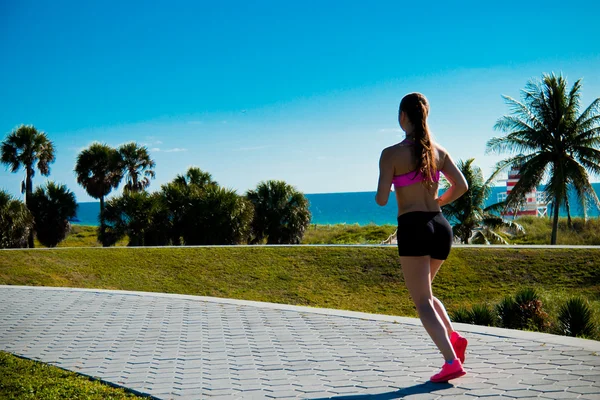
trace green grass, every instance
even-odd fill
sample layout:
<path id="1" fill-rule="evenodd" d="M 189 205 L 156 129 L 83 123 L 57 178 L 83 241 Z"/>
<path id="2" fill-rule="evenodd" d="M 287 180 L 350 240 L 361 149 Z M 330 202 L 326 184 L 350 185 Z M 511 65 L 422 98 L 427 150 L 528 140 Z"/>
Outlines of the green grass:
<path id="1" fill-rule="evenodd" d="M 589 219 L 586 221 L 582 218 L 574 218 L 572 228 L 568 228 L 566 218 L 560 218 L 557 235 L 557 244 L 568 245 L 600 245 L 600 218 Z M 509 242 L 515 244 L 550 244 L 552 226 L 550 218 L 523 217 L 516 220 L 525 228 L 525 234 L 509 239 Z"/>
<path id="2" fill-rule="evenodd" d="M 303 239 L 302 244 L 378 244 L 387 239 L 397 228 L 393 225 L 376 225 L 372 224 L 363 226 L 342 224 L 332 225 L 317 225 L 313 224 L 308 227 Z M 585 221 L 581 218 L 573 218 L 573 228 L 569 229 L 565 218 L 559 219 L 558 244 L 573 245 L 600 245 L 600 219 L 596 218 Z M 511 244 L 549 244 L 551 235 L 551 220 L 547 218 L 523 217 L 516 220 L 525 227 L 525 234 L 514 237 L 507 237 Z M 102 247 L 96 238 L 96 227 L 89 226 L 73 225 L 69 236 L 57 247 Z M 118 242 L 116 246 L 126 246 L 129 240 L 125 238 Z M 36 247 L 42 247 L 37 240 Z"/>
<path id="3" fill-rule="evenodd" d="M 342 309 L 386 314 L 416 316 L 415 311 L 404 284 L 395 247 L 261 247 L 178 248 L 135 248 L 37 250 L 27 251 L 17 250 L 0 252 L 0 284 L 81 287 L 202 295 Z M 590 300 L 594 309 L 600 309 L 600 249 L 540 249 L 456 248 L 434 281 L 434 290 L 450 310 L 477 303 L 498 301 L 506 295 L 511 295 L 521 287 L 532 286 L 550 299 L 562 299 L 566 293 L 582 295 Z"/>
<path id="4" fill-rule="evenodd" d="M 335 225 L 310 225 L 305 234 L 302 243 L 305 244 L 378 244 L 387 239 L 396 230 L 396 226 L 390 225 L 376 225 L 372 224 L 364 226 L 354 225 L 339 224 Z"/>
<path id="5" fill-rule="evenodd" d="M 70 233 L 65 240 L 59 243 L 57 247 L 102 247 L 101 243 L 97 241 L 97 227 L 92 226 L 72 225 Z M 116 243 L 117 247 L 127 246 L 128 240 L 129 239 L 125 238 Z M 44 247 L 36 238 L 34 244 L 36 248 Z"/>
<path id="6" fill-rule="evenodd" d="M 5 399 L 34 400 L 77 399 L 101 400 L 108 399 L 125 399 L 142 398 L 127 392 L 123 389 L 112 387 L 97 381 L 42 363 L 24 359 L 0 351 L 0 398 Z"/>

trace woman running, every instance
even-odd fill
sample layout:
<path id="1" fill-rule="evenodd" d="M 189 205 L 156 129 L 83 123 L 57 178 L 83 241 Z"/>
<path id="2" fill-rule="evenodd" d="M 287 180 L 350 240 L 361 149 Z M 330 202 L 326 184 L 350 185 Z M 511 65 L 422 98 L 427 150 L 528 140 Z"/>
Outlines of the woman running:
<path id="1" fill-rule="evenodd" d="M 440 372 L 431 377 L 431 382 L 444 382 L 465 375 L 463 367 L 467 340 L 454 330 L 444 306 L 432 293 L 432 281 L 449 254 L 453 239 L 452 228 L 441 212 L 441 206 L 453 202 L 468 190 L 467 181 L 444 148 L 432 142 L 427 122 L 429 107 L 427 99 L 421 93 L 410 93 L 401 100 L 398 115 L 400 126 L 407 136 L 403 141 L 382 151 L 380 162 L 380 173 L 376 201 L 381 206 L 387 205 L 392 183 L 394 185 L 398 209 L 398 220 L 397 239 L 400 261 L 406 285 L 415 305 L 422 324 L 444 357 L 445 362 Z M 452 185 L 443 195 L 438 197 L 440 170 Z"/>

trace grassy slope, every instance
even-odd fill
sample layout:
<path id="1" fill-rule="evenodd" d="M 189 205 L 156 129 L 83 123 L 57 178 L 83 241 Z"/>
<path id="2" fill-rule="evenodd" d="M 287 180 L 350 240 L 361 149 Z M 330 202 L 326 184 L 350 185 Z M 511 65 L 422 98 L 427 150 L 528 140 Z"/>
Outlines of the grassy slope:
<path id="1" fill-rule="evenodd" d="M 147 248 L 75 249 L 0 252 L 0 284 L 58 286 L 148 291 L 225 297 L 400 315 L 416 315 L 404 285 L 394 247 L 298 247 Z M 562 298 L 573 293 L 581 294 L 592 300 L 595 308 L 600 308 L 600 249 L 509 249 L 461 248 L 454 250 L 435 280 L 434 289 L 450 310 L 475 303 L 496 301 L 524 286 L 535 286 L 548 298 Z"/>
<path id="2" fill-rule="evenodd" d="M 91 400 L 144 398 L 135 396 L 122 389 L 109 386 L 65 370 L 38 362 L 23 359 L 4 352 L 0 352 L 0 398 L 5 399 L 37 400 L 66 399 L 87 399 Z"/>

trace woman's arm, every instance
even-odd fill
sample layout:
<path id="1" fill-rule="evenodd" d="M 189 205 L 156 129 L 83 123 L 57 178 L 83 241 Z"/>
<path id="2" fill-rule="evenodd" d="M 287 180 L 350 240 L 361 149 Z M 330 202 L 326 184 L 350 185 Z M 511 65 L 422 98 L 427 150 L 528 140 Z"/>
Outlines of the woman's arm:
<path id="1" fill-rule="evenodd" d="M 468 188 L 468 185 L 462 173 L 458 168 L 448 153 L 445 153 L 444 158 L 444 163 L 441 169 L 441 171 L 450 183 L 451 184 L 450 188 L 443 193 L 437 200 L 440 206 L 440 207 L 453 202 L 467 192 Z"/>
<path id="2" fill-rule="evenodd" d="M 381 206 L 385 206 L 387 204 L 391 190 L 391 188 L 393 177 L 393 165 L 392 161 L 391 152 L 388 147 L 382 151 L 379 163 L 379 167 L 380 171 L 377 192 L 375 198 L 376 203 Z"/>

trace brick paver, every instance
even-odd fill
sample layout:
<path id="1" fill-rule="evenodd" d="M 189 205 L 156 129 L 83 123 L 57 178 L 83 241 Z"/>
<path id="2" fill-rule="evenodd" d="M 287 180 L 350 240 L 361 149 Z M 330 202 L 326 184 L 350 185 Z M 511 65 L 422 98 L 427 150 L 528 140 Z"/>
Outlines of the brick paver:
<path id="1" fill-rule="evenodd" d="M 0 286 L 0 350 L 48 363 L 159 398 L 282 399 L 287 398 L 384 399 L 501 398 L 510 399 L 533 398 L 600 398 L 600 355 L 583 340 L 581 346 L 545 340 L 541 333 L 533 339 L 507 333 L 503 336 L 488 333 L 464 332 L 470 342 L 465 367 L 469 374 L 448 384 L 431 384 L 426 380 L 441 367 L 442 359 L 421 325 L 382 320 L 377 316 L 357 318 L 342 312 L 325 314 L 305 308 L 283 309 L 270 305 L 161 294 Z"/>

